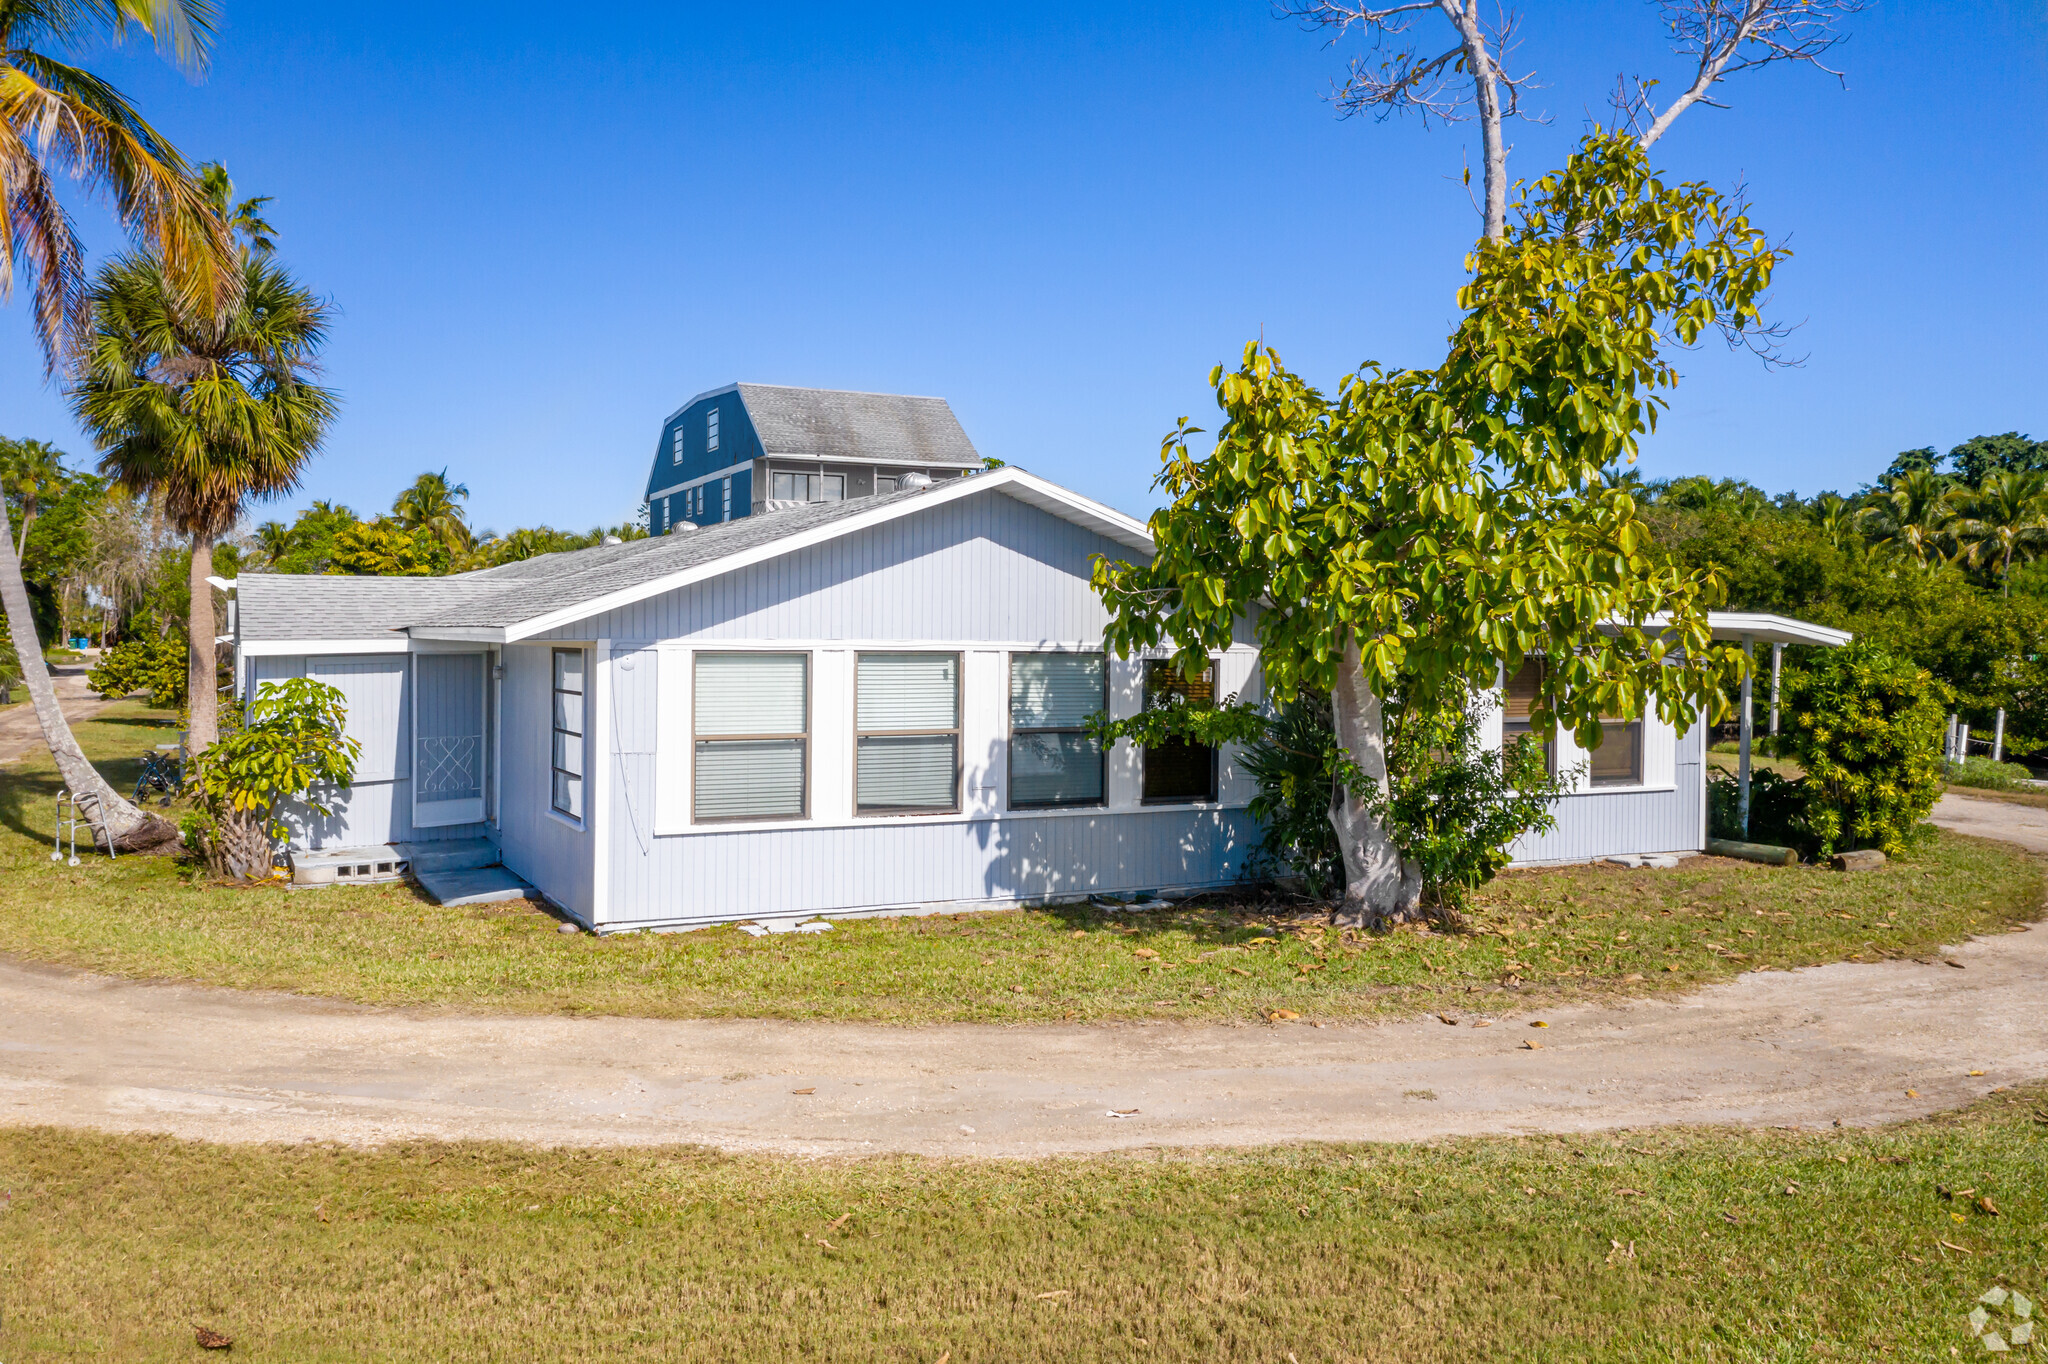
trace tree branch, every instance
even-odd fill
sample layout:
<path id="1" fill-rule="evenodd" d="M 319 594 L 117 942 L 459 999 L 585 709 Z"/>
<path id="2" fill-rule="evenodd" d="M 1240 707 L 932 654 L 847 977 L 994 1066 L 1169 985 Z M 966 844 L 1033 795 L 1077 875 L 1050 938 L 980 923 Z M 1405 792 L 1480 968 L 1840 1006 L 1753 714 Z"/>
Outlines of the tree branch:
<path id="1" fill-rule="evenodd" d="M 1638 135 L 1645 150 L 1659 140 L 1681 114 L 1697 102 L 1723 108 L 1710 94 L 1714 86 L 1731 75 L 1778 62 L 1805 62 L 1844 81 L 1844 73 L 1827 65 L 1823 57 L 1848 36 L 1838 28 L 1838 20 L 1866 9 L 1869 0 L 1659 0 L 1678 53 L 1696 60 L 1695 76 L 1688 88 Z M 1641 127 L 1637 119 L 1651 111 L 1647 93 L 1654 82 L 1638 82 L 1634 95 L 1626 98 L 1632 132 Z"/>

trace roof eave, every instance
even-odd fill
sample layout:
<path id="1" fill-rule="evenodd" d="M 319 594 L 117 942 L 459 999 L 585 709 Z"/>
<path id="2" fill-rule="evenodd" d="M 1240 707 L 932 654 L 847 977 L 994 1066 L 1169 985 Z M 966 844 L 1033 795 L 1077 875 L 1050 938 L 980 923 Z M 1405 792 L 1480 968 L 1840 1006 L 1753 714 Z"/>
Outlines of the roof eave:
<path id="1" fill-rule="evenodd" d="M 1154 545 L 1143 522 L 1018 469 L 1006 467 L 972 477 L 946 481 L 913 498 L 890 501 L 887 505 L 809 531 L 773 541 L 503 627 L 497 642 L 514 643 L 576 621 L 897 519 L 939 503 L 1001 489 L 1017 499 L 1087 528 L 1141 553 L 1153 553 Z M 441 631 L 457 627 L 427 627 Z"/>

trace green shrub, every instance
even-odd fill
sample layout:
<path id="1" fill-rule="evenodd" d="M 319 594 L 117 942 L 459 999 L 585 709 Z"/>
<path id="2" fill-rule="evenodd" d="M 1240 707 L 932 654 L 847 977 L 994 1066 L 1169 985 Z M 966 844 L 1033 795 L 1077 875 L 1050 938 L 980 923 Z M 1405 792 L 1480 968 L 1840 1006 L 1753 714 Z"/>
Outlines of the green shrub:
<path id="1" fill-rule="evenodd" d="M 192 760 L 187 784 L 199 800 L 199 811 L 183 827 L 188 841 L 198 848 L 216 875 L 260 881 L 273 873 L 273 841 L 289 833 L 280 816 L 286 803 L 300 800 L 323 817 L 331 811 L 307 797 L 316 789 L 345 789 L 351 784 L 361 745 L 345 734 L 346 700 L 337 687 L 294 677 L 279 683 L 263 683 L 238 724 Z"/>
<path id="2" fill-rule="evenodd" d="M 1821 651 L 1807 667 L 1786 672 L 1782 708 L 1788 718 L 1777 749 L 1803 767 L 1804 820 L 1817 855 L 1873 846 L 1895 856 L 1906 851 L 1916 828 L 1930 811 L 1942 787 L 1941 744 L 1950 692 L 1923 668 L 1861 638 L 1844 648 Z"/>
<path id="3" fill-rule="evenodd" d="M 1810 857 L 1818 845 L 1807 821 L 1808 792 L 1802 780 L 1787 778 L 1770 769 L 1752 768 L 1750 819 L 1746 831 L 1740 818 L 1738 781 L 1734 775 L 1716 770 L 1708 782 L 1709 832 L 1713 838 L 1748 841 L 1793 848 Z"/>
<path id="4" fill-rule="evenodd" d="M 2020 789 L 2033 781 L 2032 770 L 2018 764 L 1994 761 L 1987 757 L 1970 757 L 1959 763 L 1948 763 L 1945 769 L 1946 780 L 1950 784 L 1982 789 L 2006 791 Z"/>
<path id="5" fill-rule="evenodd" d="M 1287 872 L 1301 877 L 1311 898 L 1322 900 L 1344 885 L 1343 857 L 1330 816 L 1335 787 L 1335 737 L 1329 697 L 1305 689 L 1269 718 L 1265 732 L 1246 746 L 1241 762 L 1258 787 L 1248 809 L 1262 827 L 1261 841 L 1250 860 L 1250 874 L 1261 878 Z"/>
<path id="6" fill-rule="evenodd" d="M 147 690 L 152 705 L 164 708 L 183 708 L 187 692 L 187 666 L 186 645 L 182 635 L 132 636 L 115 645 L 88 674 L 87 683 L 91 690 L 104 697 L 117 698 Z"/>

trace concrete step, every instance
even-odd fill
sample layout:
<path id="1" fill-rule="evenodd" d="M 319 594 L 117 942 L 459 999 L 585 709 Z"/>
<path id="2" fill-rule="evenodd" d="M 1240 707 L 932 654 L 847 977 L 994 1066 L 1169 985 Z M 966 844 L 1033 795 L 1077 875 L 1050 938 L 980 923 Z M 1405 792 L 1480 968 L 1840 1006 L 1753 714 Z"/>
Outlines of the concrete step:
<path id="1" fill-rule="evenodd" d="M 415 871 L 415 878 L 423 891 L 439 905 L 450 907 L 476 905 L 522 899 L 540 899 L 539 892 L 501 865 L 436 871 Z"/>
<path id="2" fill-rule="evenodd" d="M 408 858 L 400 848 L 387 844 L 314 850 L 293 850 L 291 856 L 294 872 L 294 883 L 300 885 L 324 885 L 396 880 L 403 877 L 408 869 Z"/>
<path id="3" fill-rule="evenodd" d="M 429 872 L 470 870 L 492 866 L 500 861 L 500 850 L 489 838 L 472 837 L 459 839 L 418 841 L 398 845 L 398 852 L 410 865 L 416 877 Z"/>

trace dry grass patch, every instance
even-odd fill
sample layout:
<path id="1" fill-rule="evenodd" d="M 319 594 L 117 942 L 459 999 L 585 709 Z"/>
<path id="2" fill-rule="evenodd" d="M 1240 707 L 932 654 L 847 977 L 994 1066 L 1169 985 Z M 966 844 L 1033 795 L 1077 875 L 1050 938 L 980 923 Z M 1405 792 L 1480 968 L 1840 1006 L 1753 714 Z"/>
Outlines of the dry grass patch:
<path id="1" fill-rule="evenodd" d="M 1314 1019 L 1360 1018 L 1515 997 L 1540 1000 L 1689 988 L 1747 970 L 1921 954 L 1976 933 L 2002 931 L 2039 914 L 2043 875 L 2035 860 L 2004 846 L 1942 833 L 1918 859 L 1851 876 L 1699 857 L 1670 872 L 1591 866 L 1508 873 L 1482 892 L 1462 930 L 1366 935 L 1299 918 L 1291 905 L 1220 897 L 1147 914 L 1116 914 L 1082 907 L 839 923 L 830 933 L 751 938 L 732 928 L 602 939 L 557 934 L 555 919 L 524 905 L 441 910 L 400 884 L 305 892 L 218 888 L 163 860 L 89 858 L 77 869 L 50 863 L 40 831 L 57 784 L 46 759 L 0 770 L 0 951 L 110 974 L 295 991 L 384 1004 L 674 1017 L 743 1016 L 903 1022 L 1158 1018 L 1255 1021 L 1280 1008 Z M 158 717 L 130 701 L 78 729 L 95 758 L 138 755 L 158 738 Z"/>

